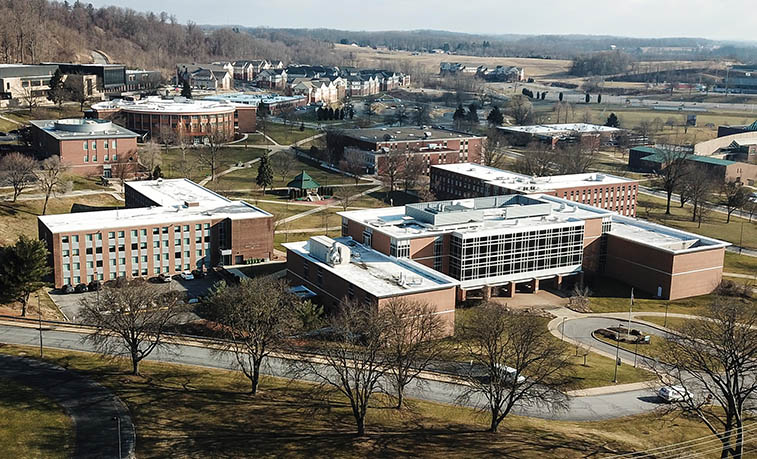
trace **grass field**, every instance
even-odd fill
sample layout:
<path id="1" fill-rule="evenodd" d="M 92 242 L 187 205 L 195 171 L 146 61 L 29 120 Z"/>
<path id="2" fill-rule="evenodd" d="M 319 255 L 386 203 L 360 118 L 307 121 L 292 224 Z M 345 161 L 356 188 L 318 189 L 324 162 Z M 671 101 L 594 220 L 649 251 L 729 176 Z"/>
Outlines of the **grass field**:
<path id="1" fill-rule="evenodd" d="M 558 457 L 573 458 L 631 452 L 684 441 L 706 435 L 700 423 L 678 416 L 644 415 L 599 422 L 565 422 L 510 416 L 503 423 L 498 434 L 486 433 L 487 420 L 484 416 L 468 408 L 410 400 L 410 407 L 400 412 L 391 408 L 387 398 L 375 397 L 367 418 L 367 435 L 362 438 L 355 436 L 349 407 L 341 397 L 332 394 L 327 405 L 311 395 L 309 385 L 264 377 L 258 396 L 249 396 L 247 383 L 237 373 L 203 368 L 147 362 L 142 364 L 143 378 L 123 375 L 128 366 L 122 361 L 108 362 L 87 354 L 49 350 L 46 357 L 60 365 L 87 373 L 113 390 L 127 405 L 135 423 L 137 435 L 136 455 L 143 458 L 172 457 L 239 457 L 243 456 L 330 457 L 394 457 L 398 456 L 463 458 L 501 455 L 528 458 Z M 7 346 L 1 352 L 18 354 L 23 348 Z"/>
<path id="2" fill-rule="evenodd" d="M 6 244 L 14 242 L 21 233 L 36 239 L 38 235 L 37 218 L 42 212 L 43 200 L 20 200 L 15 203 L 8 201 L 0 202 L 0 244 Z M 123 202 L 117 200 L 109 193 L 84 196 L 51 198 L 48 204 L 47 214 L 69 213 L 74 205 L 97 207 L 104 207 L 123 206 Z"/>
<path id="3" fill-rule="evenodd" d="M 734 273 L 757 276 L 757 257 L 752 257 L 729 252 L 725 252 L 724 272 Z"/>
<path id="4" fill-rule="evenodd" d="M 270 122 L 265 122 L 265 129 L 263 126 L 263 122 L 258 120 L 257 128 L 260 133 L 265 132 L 266 135 L 281 145 L 288 145 L 293 144 L 299 141 L 315 135 L 319 133 L 317 130 L 309 128 L 300 131 L 299 126 L 294 124 L 287 125 Z M 260 141 L 265 142 L 261 135 Z M 256 136 L 253 140 L 259 140 Z"/>
<path id="5" fill-rule="evenodd" d="M 726 224 L 726 215 L 718 212 L 710 212 L 705 221 L 699 227 L 697 222 L 691 222 L 691 207 L 680 208 L 677 201 L 671 201 L 671 215 L 665 215 L 665 199 L 659 198 L 640 193 L 637 198 L 637 217 L 706 236 L 738 244 L 741 239 L 743 247 L 752 248 L 757 248 L 757 222 L 750 223 L 746 220 L 733 216 L 730 223 Z M 743 237 L 741 235 L 743 221 Z"/>
<path id="6" fill-rule="evenodd" d="M 10 458 L 67 458 L 73 453 L 74 443 L 73 423 L 62 408 L 42 393 L 13 381 L 0 378 L 0 446 L 0 456 Z"/>
<path id="7" fill-rule="evenodd" d="M 590 306 L 593 312 L 601 313 L 608 312 L 628 312 L 630 303 L 630 286 L 614 279 L 602 277 L 589 282 L 588 285 L 591 291 Z M 667 303 L 669 312 L 692 314 L 697 314 L 703 311 L 715 298 L 711 295 L 706 295 L 678 300 L 670 301 L 652 298 L 643 292 L 635 290 L 633 311 L 665 312 Z"/>
<path id="8" fill-rule="evenodd" d="M 691 319 L 687 319 L 678 317 L 668 317 L 666 321 L 665 316 L 649 316 L 639 315 L 634 318 L 641 320 L 653 323 L 658 325 L 664 327 L 674 330 L 679 330 L 683 324 L 687 323 Z"/>
<path id="9" fill-rule="evenodd" d="M 220 172 L 241 162 L 246 162 L 261 157 L 266 149 L 259 148 L 246 148 L 242 145 L 237 147 L 223 147 L 219 156 L 216 168 L 217 173 Z M 182 178 L 186 176 L 180 166 L 182 153 L 180 149 L 169 149 L 168 152 L 162 150 L 161 157 L 161 169 L 166 178 Z M 188 149 L 186 153 L 186 161 L 190 166 L 188 169 L 188 178 L 195 180 L 199 180 L 210 175 L 210 167 L 202 163 L 199 159 L 200 151 L 200 147 Z"/>

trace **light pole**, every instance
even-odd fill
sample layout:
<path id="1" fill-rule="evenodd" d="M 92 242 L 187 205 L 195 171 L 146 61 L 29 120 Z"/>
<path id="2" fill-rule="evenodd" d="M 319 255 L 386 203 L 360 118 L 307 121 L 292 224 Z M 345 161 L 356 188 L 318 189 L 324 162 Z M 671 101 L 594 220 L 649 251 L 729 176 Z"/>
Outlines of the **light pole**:
<path id="1" fill-rule="evenodd" d="M 120 417 L 118 416 L 114 416 L 113 419 L 117 423 L 118 447 L 118 457 L 119 459 L 122 457 L 121 436 L 121 424 Z"/>
<path id="2" fill-rule="evenodd" d="M 42 331 L 41 310 L 41 304 L 40 300 L 39 293 L 37 293 L 38 307 L 38 324 L 39 334 L 40 354 L 40 358 L 44 357 L 43 356 L 43 340 Z"/>

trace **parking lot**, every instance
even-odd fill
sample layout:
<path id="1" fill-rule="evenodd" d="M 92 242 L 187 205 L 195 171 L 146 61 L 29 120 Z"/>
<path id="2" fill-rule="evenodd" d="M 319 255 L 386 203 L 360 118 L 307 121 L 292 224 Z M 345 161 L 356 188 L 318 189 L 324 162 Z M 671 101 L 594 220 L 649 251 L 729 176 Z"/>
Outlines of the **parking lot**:
<path id="1" fill-rule="evenodd" d="M 221 280 L 221 276 L 213 271 L 207 273 L 204 278 L 188 281 L 181 279 L 178 275 L 173 277 L 170 283 L 164 283 L 150 282 L 146 284 L 151 288 L 159 289 L 161 291 L 185 291 L 187 299 L 203 296 L 213 284 Z M 51 298 L 56 304 L 67 318 L 72 322 L 77 322 L 77 317 L 79 317 L 81 308 L 80 301 L 84 298 L 93 298 L 97 296 L 97 292 L 73 293 L 65 294 L 58 290 L 53 290 L 49 292 Z"/>

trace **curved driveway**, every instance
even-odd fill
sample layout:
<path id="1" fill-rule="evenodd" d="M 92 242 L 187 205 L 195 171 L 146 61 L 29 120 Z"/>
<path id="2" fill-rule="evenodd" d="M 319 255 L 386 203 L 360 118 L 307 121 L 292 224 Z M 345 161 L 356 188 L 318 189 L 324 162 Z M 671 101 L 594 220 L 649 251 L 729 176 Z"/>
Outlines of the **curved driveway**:
<path id="1" fill-rule="evenodd" d="M 570 398 L 568 409 L 563 411 L 551 412 L 539 407 L 521 407 L 516 410 L 517 414 L 555 420 L 580 421 L 608 419 L 647 412 L 657 407 L 657 401 L 650 388 L 644 388 L 626 392 Z M 174 346 L 170 351 L 157 351 L 148 359 L 172 363 L 188 364 L 206 367 L 226 369 L 234 368 L 232 358 L 213 352 L 208 348 L 192 345 L 182 344 Z M 449 404 L 457 404 L 463 386 L 438 379 L 424 379 L 407 388 L 407 397 Z M 57 330 L 45 331 L 44 342 L 46 346 L 64 349 L 92 352 L 91 346 L 81 340 L 82 335 L 76 332 Z M 38 333 L 35 329 L 4 325 L 0 325 L 0 342 L 32 346 L 38 345 Z M 269 358 L 263 369 L 266 374 L 287 378 L 291 372 L 287 361 L 279 358 Z M 467 401 L 466 405 L 473 407 L 484 406 L 484 399 L 478 398 Z"/>
<path id="2" fill-rule="evenodd" d="M 135 444 L 135 431 L 127 409 L 115 395 L 103 386 L 74 372 L 52 364 L 33 359 L 0 354 L 0 377 L 10 379 L 38 390 L 60 404 L 72 419 L 74 424 L 75 441 L 74 458 L 118 458 L 118 440 L 117 425 L 113 417 L 118 416 L 121 420 L 121 458 L 133 457 Z M 0 331 L 0 339 L 5 335 Z"/>

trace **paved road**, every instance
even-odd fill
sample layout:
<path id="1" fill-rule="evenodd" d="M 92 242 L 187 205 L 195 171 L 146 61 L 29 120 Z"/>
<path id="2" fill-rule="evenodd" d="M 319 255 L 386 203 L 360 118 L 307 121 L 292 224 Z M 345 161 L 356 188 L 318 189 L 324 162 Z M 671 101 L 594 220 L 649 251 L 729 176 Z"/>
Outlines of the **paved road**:
<path id="1" fill-rule="evenodd" d="M 113 418 L 117 416 L 121 419 L 121 458 L 133 457 L 136 439 L 134 427 L 127 409 L 115 395 L 103 386 L 64 368 L 49 363 L 27 358 L 4 355 L 0 355 L 0 377 L 11 379 L 41 391 L 61 405 L 74 422 L 75 438 L 74 458 L 118 458 L 117 425 Z"/>
<path id="2" fill-rule="evenodd" d="M 567 411 L 550 412 L 541 407 L 518 407 L 516 414 L 552 419 L 576 421 L 608 419 L 647 412 L 657 407 L 658 400 L 653 395 L 650 388 L 613 394 L 571 398 Z M 234 364 L 228 355 L 218 355 L 203 347 L 184 345 L 177 345 L 169 351 L 158 351 L 151 356 L 150 360 L 193 365 L 213 368 L 232 369 Z M 463 388 L 456 384 L 435 380 L 422 380 L 407 389 L 408 397 L 449 404 L 456 404 Z M 92 351 L 91 345 L 81 340 L 81 334 L 69 331 L 49 330 L 44 332 L 44 340 L 45 346 L 71 350 Z M 0 325 L 0 342 L 12 344 L 38 346 L 38 333 L 36 329 L 4 325 Z M 289 361 L 277 358 L 269 358 L 264 366 L 263 373 L 286 378 L 290 373 Z M 465 403 L 471 407 L 481 406 L 485 402 L 480 398 L 475 398 Z"/>

